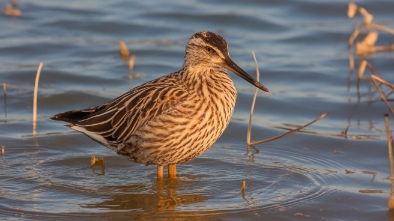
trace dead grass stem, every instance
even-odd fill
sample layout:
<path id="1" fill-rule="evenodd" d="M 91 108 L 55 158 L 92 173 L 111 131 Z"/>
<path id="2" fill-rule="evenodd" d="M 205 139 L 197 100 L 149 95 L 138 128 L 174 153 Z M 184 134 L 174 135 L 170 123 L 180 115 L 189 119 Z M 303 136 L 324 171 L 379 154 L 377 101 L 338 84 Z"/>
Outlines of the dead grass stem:
<path id="1" fill-rule="evenodd" d="M 247 136 L 247 145 L 251 145 L 251 140 L 252 122 L 253 114 L 258 91 L 260 89 L 256 88 L 254 94 L 254 95 L 251 106 L 250 113 L 249 121 L 248 125 Z M 256 80 L 259 81 L 260 77 L 259 68 L 258 64 L 254 51 L 252 51 L 252 52 L 254 59 L 256 67 Z"/>
<path id="2" fill-rule="evenodd" d="M 12 16 L 17 17 L 22 15 L 22 14 L 21 10 L 15 7 L 17 5 L 8 4 L 10 5 L 6 5 L 6 7 L 3 11 L 3 14 L 7 16 Z"/>
<path id="3" fill-rule="evenodd" d="M 378 30 L 380 30 L 387 33 L 394 35 L 394 30 L 389 28 L 388 27 L 373 23 L 372 23 L 368 26 L 366 27 L 372 28 Z"/>
<path id="4" fill-rule="evenodd" d="M 244 179 L 242 182 L 241 190 L 242 196 L 246 201 L 245 195 L 246 183 Z"/>
<path id="5" fill-rule="evenodd" d="M 128 49 L 126 44 L 122 41 L 118 41 L 118 43 L 120 50 L 120 54 L 122 58 L 122 59 L 126 60 L 128 58 L 129 54 L 129 49 Z"/>
<path id="6" fill-rule="evenodd" d="M 392 138 L 390 129 L 389 124 L 388 114 L 384 114 L 385 123 L 386 129 L 387 138 L 388 146 L 388 152 L 390 163 L 390 168 L 391 176 L 390 174 L 391 188 L 391 192 L 388 201 L 388 208 L 390 209 L 394 209 L 394 167 L 394 163 L 392 145 Z"/>
<path id="7" fill-rule="evenodd" d="M 371 75 L 371 79 L 373 83 L 381 97 L 383 101 L 386 105 L 390 111 L 394 119 L 394 111 L 393 109 L 387 100 L 387 99 L 379 85 L 376 79 L 376 77 L 372 77 L 376 75 Z"/>
<path id="8" fill-rule="evenodd" d="M 36 133 L 36 129 L 37 113 L 37 100 L 38 88 L 40 75 L 42 68 L 43 64 L 42 61 L 39 65 L 36 75 L 34 90 L 33 105 L 33 134 L 35 137 Z"/>
<path id="9" fill-rule="evenodd" d="M 135 60 L 135 56 L 134 54 L 130 56 L 129 63 L 129 80 L 132 80 L 134 77 L 133 71 L 134 69 Z"/>
<path id="10" fill-rule="evenodd" d="M 306 127 L 307 127 L 320 120 L 324 118 L 328 113 L 324 113 L 317 118 L 310 122 L 306 124 L 295 129 L 289 131 L 283 134 L 266 139 L 258 141 L 252 142 L 251 141 L 249 145 L 255 145 L 263 143 L 272 141 L 283 137 L 299 131 Z"/>
<path id="11" fill-rule="evenodd" d="M 7 105 L 7 84 L 5 83 L 3 83 L 3 87 L 4 99 L 4 109 L 5 119 L 5 123 L 7 120 L 7 107 L 6 109 Z"/>
<path id="12" fill-rule="evenodd" d="M 371 75 L 370 77 L 375 80 L 378 81 L 383 84 L 390 88 L 390 89 L 394 91 L 394 85 L 391 84 L 385 80 L 381 77 L 376 75 Z"/>
<path id="13" fill-rule="evenodd" d="M 354 18 L 356 14 L 363 16 L 364 20 L 357 28 L 349 37 L 348 41 L 349 67 L 350 71 L 354 71 L 354 63 L 353 50 L 352 48 L 358 36 L 360 36 L 365 29 L 367 31 L 367 35 L 362 42 L 356 42 L 356 54 L 359 56 L 365 56 L 377 52 L 394 50 L 394 45 L 382 46 L 376 46 L 374 45 L 377 39 L 378 33 L 375 31 L 380 31 L 388 33 L 394 35 L 394 30 L 385 26 L 373 23 L 374 16 L 368 12 L 365 8 L 359 6 L 352 1 L 350 1 L 348 5 L 348 18 Z M 371 35 L 374 35 L 372 39 L 370 39 Z M 369 41 L 373 39 L 375 41 Z"/>
<path id="14" fill-rule="evenodd" d="M 247 134 L 247 145 L 250 146 L 267 142 L 278 139 L 296 132 L 318 121 L 323 118 L 328 114 L 324 113 L 314 120 L 309 123 L 292 130 L 286 133 L 277 136 L 262 140 L 259 141 L 251 142 L 252 122 L 253 115 L 254 109 L 255 104 L 258 91 L 256 87 L 254 94 L 254 95 L 251 106 Z M 252 52 L 256 66 L 256 80 L 259 81 L 260 77 L 259 68 L 257 60 L 254 51 L 252 51 Z"/>
<path id="15" fill-rule="evenodd" d="M 101 168 L 101 174 L 105 174 L 105 163 L 104 158 L 97 158 L 94 156 L 92 156 L 91 161 L 91 168 L 93 173 L 95 173 L 95 170 L 96 166 L 100 166 Z"/>

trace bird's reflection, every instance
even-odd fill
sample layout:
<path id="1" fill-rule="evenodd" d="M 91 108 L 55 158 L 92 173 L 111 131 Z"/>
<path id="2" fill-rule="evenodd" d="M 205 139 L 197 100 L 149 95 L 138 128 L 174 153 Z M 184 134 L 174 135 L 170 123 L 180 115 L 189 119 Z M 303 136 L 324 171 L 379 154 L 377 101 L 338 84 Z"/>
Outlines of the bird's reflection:
<path id="1" fill-rule="evenodd" d="M 81 207 L 88 208 L 118 210 L 141 210 L 146 212 L 167 211 L 172 211 L 179 206 L 186 206 L 208 200 L 208 197 L 195 194 L 178 195 L 176 192 L 180 181 L 177 179 L 163 179 L 157 181 L 151 188 L 144 184 L 134 184 L 126 186 L 106 186 L 98 189 L 104 196 L 107 200 L 95 203 L 87 204 Z"/>
<path id="2" fill-rule="evenodd" d="M 394 210 L 388 210 L 387 213 L 387 217 L 388 217 L 390 221 L 394 221 Z"/>

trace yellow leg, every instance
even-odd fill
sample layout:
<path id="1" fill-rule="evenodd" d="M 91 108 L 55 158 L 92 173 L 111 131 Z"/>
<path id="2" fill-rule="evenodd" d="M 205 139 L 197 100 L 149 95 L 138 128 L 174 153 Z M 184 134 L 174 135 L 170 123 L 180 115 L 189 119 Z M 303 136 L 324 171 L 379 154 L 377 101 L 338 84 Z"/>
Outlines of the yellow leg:
<path id="1" fill-rule="evenodd" d="M 163 172 L 164 166 L 162 165 L 157 165 L 157 179 L 162 179 L 163 177 Z"/>
<path id="2" fill-rule="evenodd" d="M 176 178 L 176 164 L 169 164 L 168 167 L 168 177 L 171 178 Z"/>

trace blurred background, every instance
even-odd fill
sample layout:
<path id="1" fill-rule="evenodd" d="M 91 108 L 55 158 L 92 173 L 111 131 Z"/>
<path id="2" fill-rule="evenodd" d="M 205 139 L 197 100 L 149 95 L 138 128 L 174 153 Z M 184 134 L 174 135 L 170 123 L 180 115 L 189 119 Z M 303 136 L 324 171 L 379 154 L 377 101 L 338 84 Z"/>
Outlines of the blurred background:
<path id="1" fill-rule="evenodd" d="M 12 2 L 0 1 L 0 77 L 4 92 L 0 102 L 0 144 L 4 149 L 0 163 L 0 219 L 5 220 L 105 219 L 172 220 L 301 220 L 391 220 L 386 204 L 390 193 L 390 171 L 384 113 L 390 113 L 368 76 L 374 71 L 390 83 L 394 82 L 394 65 L 392 52 L 373 53 L 362 57 L 354 55 L 355 71 L 349 69 L 348 40 L 353 31 L 363 23 L 363 17 L 359 15 L 352 19 L 347 17 L 348 1 L 341 0 L 331 1 L 256 1 L 157 1 L 94 0 L 77 1 L 20 0 Z M 256 141 L 278 135 L 298 126 L 309 122 L 327 111 L 327 116 L 301 132 L 247 149 L 246 134 L 254 87 L 231 73 L 238 92 L 238 99 L 231 123 L 220 139 L 211 149 L 195 160 L 178 166 L 178 179 L 157 183 L 155 167 L 132 163 L 83 135 L 73 131 L 62 123 L 48 120 L 52 115 L 68 110 L 92 107 L 108 101 L 143 83 L 180 69 L 183 63 L 184 48 L 190 35 L 203 29 L 221 34 L 227 41 L 232 59 L 254 77 L 255 67 L 252 51 L 256 54 L 261 76 L 260 81 L 269 88 L 270 93 L 258 92 L 253 119 L 252 140 Z M 373 22 L 394 29 L 394 1 L 355 1 L 373 15 Z M 33 91 L 39 62 L 43 62 L 38 88 L 36 137 L 32 134 Z M 120 57 L 118 41 L 123 41 L 135 58 L 133 72 L 129 74 L 129 60 Z M 394 38 L 392 34 L 380 32 L 375 45 L 392 45 Z M 366 59 L 369 65 L 362 78 L 358 78 L 357 69 L 362 59 Z M 104 159 L 105 167 L 89 167 L 92 155 Z M 357 36 L 355 42 L 363 40 L 366 31 Z M 246 191 L 241 191 L 242 180 L 246 182 Z M 390 114 L 390 126 L 394 127 L 393 118 Z M 387 95 L 391 91 L 382 88 Z"/>

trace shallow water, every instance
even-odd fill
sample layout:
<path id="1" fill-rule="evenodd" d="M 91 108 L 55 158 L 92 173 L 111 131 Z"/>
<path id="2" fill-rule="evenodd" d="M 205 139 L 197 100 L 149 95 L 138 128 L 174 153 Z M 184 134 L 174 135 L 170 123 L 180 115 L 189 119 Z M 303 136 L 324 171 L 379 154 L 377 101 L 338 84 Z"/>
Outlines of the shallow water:
<path id="1" fill-rule="evenodd" d="M 390 191 L 390 173 L 383 114 L 389 111 L 367 79 L 357 85 L 355 73 L 349 73 L 347 47 L 347 40 L 357 23 L 346 17 L 347 1 L 255 1 L 174 1 L 170 3 L 158 1 L 54 1 L 22 0 L 17 3 L 23 13 L 21 17 L 7 17 L 2 15 L 0 21 L 0 77 L 7 85 L 7 97 L 1 99 L 0 120 L 0 145 L 5 146 L 5 153 L 0 160 L 0 219 L 5 220 L 69 220 L 73 218 L 84 220 L 130 219 L 147 220 L 361 220 L 388 220 L 394 217 L 387 211 L 387 201 Z M 155 167 L 132 163 L 86 137 L 48 118 L 55 114 L 66 110 L 86 108 L 103 103 L 138 85 L 179 69 L 182 65 L 184 47 L 190 35 L 201 30 L 212 30 L 226 37 L 232 59 L 253 76 L 256 68 L 250 51 L 255 51 L 260 66 L 261 80 L 270 90 L 270 94 L 259 92 L 254 114 L 252 140 L 259 140 L 287 132 L 282 127 L 305 124 L 327 111 L 328 116 L 306 129 L 320 134 L 298 133 L 248 149 L 245 143 L 248 118 L 254 87 L 232 74 L 238 93 L 237 105 L 231 123 L 221 138 L 211 149 L 195 160 L 178 166 L 178 179 L 161 182 L 156 181 Z M 355 2 L 372 13 L 377 23 L 393 28 L 394 3 L 390 1 L 364 1 Z M 367 58 L 384 79 L 393 83 L 393 54 L 380 52 Z M 34 81 L 39 62 L 44 62 L 39 85 L 37 137 L 33 138 L 31 117 Z M 129 80 L 127 62 L 123 62 L 118 53 L 117 40 L 124 40 L 132 53 L 136 55 L 135 68 L 136 78 Z M 90 169 L 90 159 L 94 155 L 105 160 L 106 168 Z M 393 36 L 382 34 L 377 44 L 382 45 L 392 44 Z M 246 180 L 246 190 L 242 195 L 241 184 Z M 348 138 L 340 137 L 347 127 Z M 376 193 L 361 193 L 365 190 L 375 190 Z"/>

